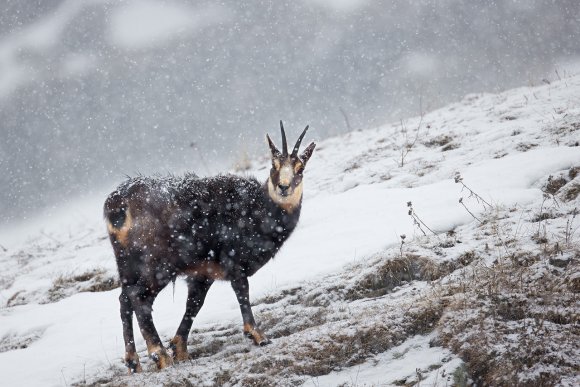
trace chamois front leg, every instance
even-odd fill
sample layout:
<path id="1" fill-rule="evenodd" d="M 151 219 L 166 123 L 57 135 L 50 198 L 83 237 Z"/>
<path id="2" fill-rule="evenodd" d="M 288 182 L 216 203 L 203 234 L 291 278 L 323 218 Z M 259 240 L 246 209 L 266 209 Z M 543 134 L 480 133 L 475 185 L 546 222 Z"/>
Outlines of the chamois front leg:
<path id="1" fill-rule="evenodd" d="M 188 292 L 188 296 L 186 304 L 186 309 L 185 313 L 174 338 L 170 341 L 170 345 L 173 351 L 173 356 L 176 361 L 182 361 L 190 359 L 187 350 L 187 340 L 194 319 L 203 305 L 207 293 L 214 281 L 212 279 L 206 278 L 199 279 L 194 277 L 187 277 Z"/>
<path id="2" fill-rule="evenodd" d="M 173 360 L 164 347 L 154 325 L 152 315 L 152 306 L 156 295 L 150 294 L 144 286 L 139 285 L 127 286 L 127 293 L 134 309 L 141 332 L 146 342 L 149 356 L 156 362 L 158 369 L 164 368 L 173 364 Z"/>
<path id="3" fill-rule="evenodd" d="M 124 287 L 119 298 L 120 304 L 120 312 L 123 328 L 123 332 L 125 347 L 125 356 L 124 361 L 129 370 L 129 373 L 134 373 L 141 372 L 142 370 L 139 360 L 139 356 L 136 352 L 133 330 L 133 307 Z"/>
<path id="4" fill-rule="evenodd" d="M 249 300 L 249 285 L 247 277 L 240 277 L 242 278 L 235 279 L 231 281 L 231 285 L 236 295 L 240 307 L 244 325 L 243 329 L 245 335 L 253 340 L 256 345 L 263 346 L 271 343 L 271 342 L 256 325 Z"/>

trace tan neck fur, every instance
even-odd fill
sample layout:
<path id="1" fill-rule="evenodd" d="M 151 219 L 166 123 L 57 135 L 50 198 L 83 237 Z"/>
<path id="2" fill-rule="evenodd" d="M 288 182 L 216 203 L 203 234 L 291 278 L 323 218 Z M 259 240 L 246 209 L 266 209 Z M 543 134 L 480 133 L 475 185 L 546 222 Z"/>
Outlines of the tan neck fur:
<path id="1" fill-rule="evenodd" d="M 300 205 L 303 192 L 302 182 L 294 189 L 292 194 L 288 196 L 282 196 L 278 194 L 276 189 L 270 179 L 269 177 L 267 183 L 269 197 L 278 205 L 287 212 L 291 213 Z"/>

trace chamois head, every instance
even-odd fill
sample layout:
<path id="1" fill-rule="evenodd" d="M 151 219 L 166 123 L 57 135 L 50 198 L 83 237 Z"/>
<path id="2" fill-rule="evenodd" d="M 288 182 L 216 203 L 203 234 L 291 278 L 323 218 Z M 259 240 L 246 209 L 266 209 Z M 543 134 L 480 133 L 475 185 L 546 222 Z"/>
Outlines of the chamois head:
<path id="1" fill-rule="evenodd" d="M 302 179 L 304 169 L 315 148 L 316 144 L 313 141 L 299 156 L 298 153 L 301 142 L 309 127 L 307 126 L 299 137 L 290 155 L 288 152 L 287 141 L 282 121 L 280 121 L 280 125 L 282 138 L 282 152 L 278 149 L 267 134 L 267 140 L 271 151 L 272 165 L 270 172 L 270 176 L 267 183 L 268 187 L 268 192 L 271 199 L 287 211 L 292 212 L 294 208 L 300 204 L 302 196 Z"/>

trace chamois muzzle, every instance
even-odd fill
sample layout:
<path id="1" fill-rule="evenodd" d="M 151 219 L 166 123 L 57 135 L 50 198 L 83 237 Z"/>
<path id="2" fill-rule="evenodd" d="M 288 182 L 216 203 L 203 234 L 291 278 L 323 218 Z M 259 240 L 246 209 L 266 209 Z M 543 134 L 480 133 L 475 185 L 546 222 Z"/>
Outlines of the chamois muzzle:
<path id="1" fill-rule="evenodd" d="M 279 184 L 278 187 L 280 191 L 280 195 L 283 196 L 288 196 L 290 186 L 289 185 L 285 185 Z"/>

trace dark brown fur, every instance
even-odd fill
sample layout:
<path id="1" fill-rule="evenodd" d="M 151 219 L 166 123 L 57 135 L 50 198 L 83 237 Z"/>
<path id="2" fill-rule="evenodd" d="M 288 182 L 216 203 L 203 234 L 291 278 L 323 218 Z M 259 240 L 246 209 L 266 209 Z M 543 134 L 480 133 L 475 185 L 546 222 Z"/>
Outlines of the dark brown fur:
<path id="1" fill-rule="evenodd" d="M 161 369 L 174 361 L 167 353 L 155 328 L 151 315 L 153 302 L 160 291 L 179 275 L 185 275 L 188 287 L 188 296 L 185 315 L 171 343 L 174 358 L 181 361 L 187 358 L 187 338 L 194 318 L 202 306 L 207 292 L 215 280 L 229 280 L 239 302 L 246 334 L 258 345 L 268 344 L 269 340 L 257 327 L 250 307 L 248 278 L 269 261 L 295 229 L 300 215 L 302 191 L 302 171 L 314 149 L 314 143 L 310 144 L 299 157 L 296 152 L 305 130 L 291 155 L 287 153 L 283 128 L 284 152 L 277 151 L 269 138 L 273 163 L 270 179 L 262 185 L 256 179 L 225 175 L 201 179 L 194 175 L 158 178 L 140 177 L 128 179 L 109 195 L 104 207 L 110 238 L 115 254 L 122 287 L 120 298 L 121 313 L 126 351 L 125 360 L 130 371 L 136 372 L 141 370 L 134 342 L 132 316 L 135 311 L 140 329 L 146 341 L 149 353 Z M 280 169 L 284 167 L 283 175 L 291 178 L 290 184 L 280 185 Z"/>

